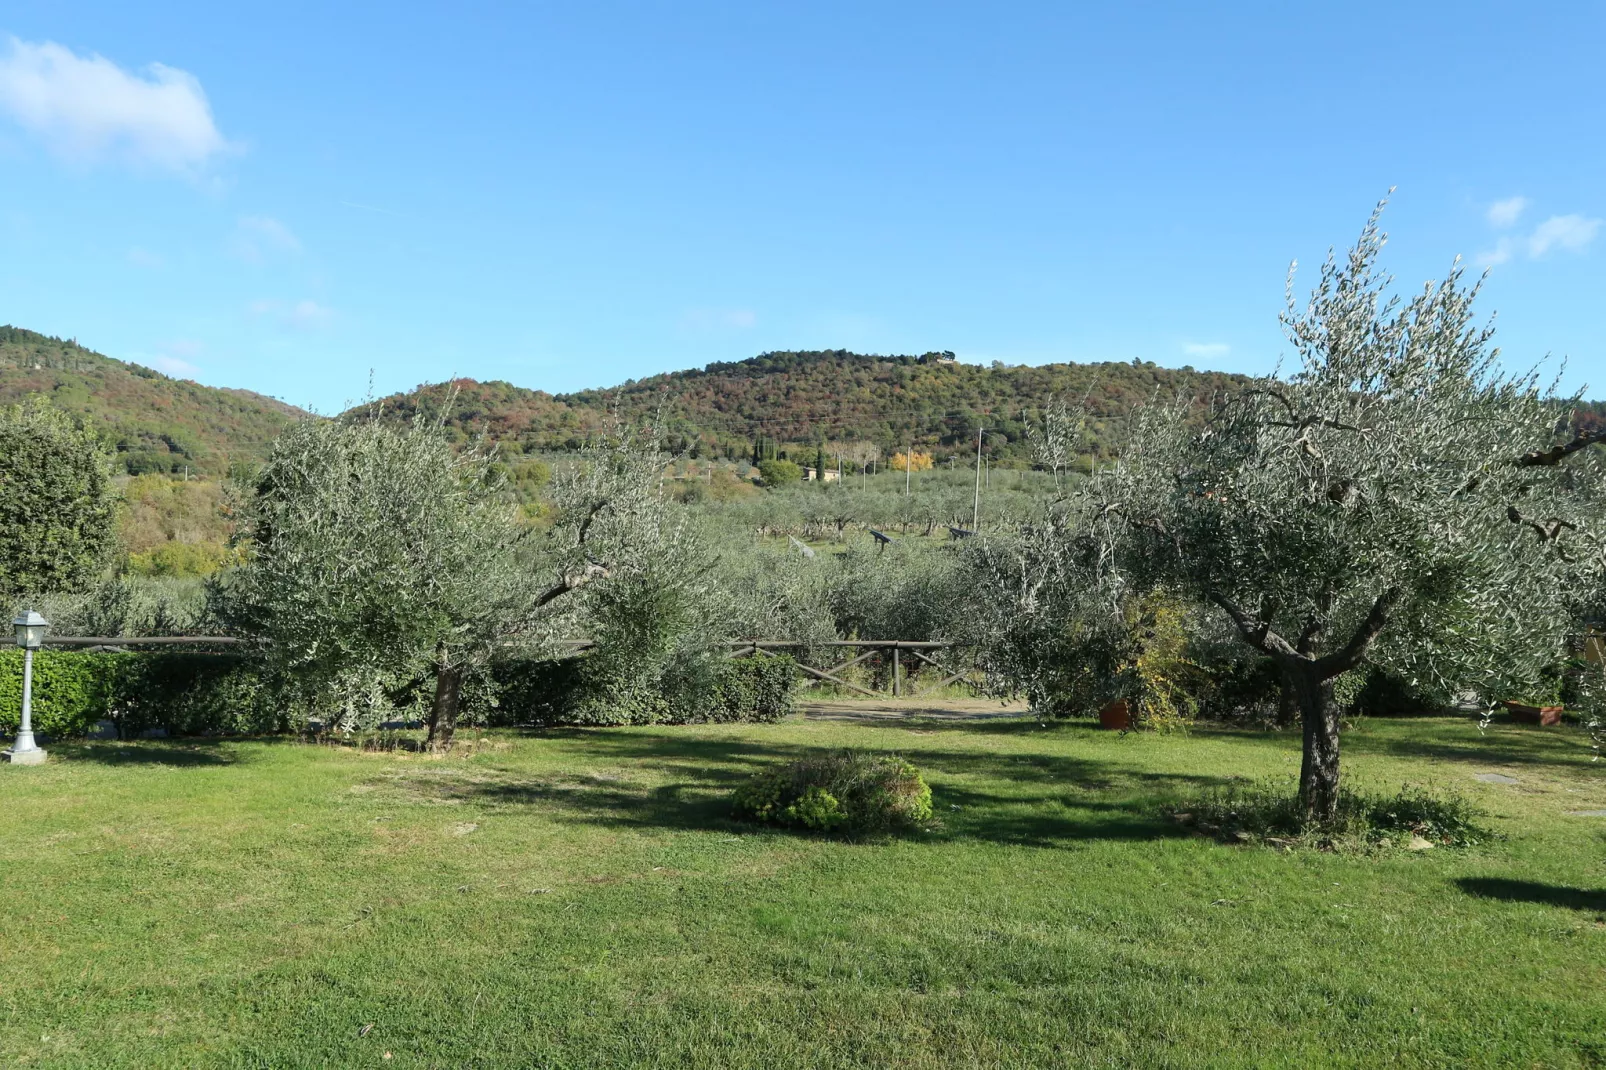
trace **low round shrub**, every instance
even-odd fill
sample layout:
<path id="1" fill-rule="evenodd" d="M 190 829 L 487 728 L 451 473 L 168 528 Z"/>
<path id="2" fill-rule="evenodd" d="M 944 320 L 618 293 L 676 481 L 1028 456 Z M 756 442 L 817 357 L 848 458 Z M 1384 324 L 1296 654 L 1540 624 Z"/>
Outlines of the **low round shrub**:
<path id="1" fill-rule="evenodd" d="M 931 792 L 915 765 L 895 756 L 868 756 L 844 751 L 838 754 L 804 759 L 760 773 L 736 791 L 733 799 L 736 816 L 752 821 L 824 832 L 875 833 L 920 829 L 932 819 Z"/>
<path id="2" fill-rule="evenodd" d="M 1346 788 L 1340 790 L 1336 818 L 1330 825 L 1307 824 L 1292 783 L 1262 781 L 1234 784 L 1209 790 L 1185 803 L 1172 815 L 1203 833 L 1234 839 L 1260 839 L 1292 846 L 1296 843 L 1318 846 L 1363 846 L 1404 845 L 1416 837 L 1435 845 L 1455 847 L 1475 846 L 1496 836 L 1481 823 L 1486 813 L 1459 792 L 1405 784 L 1397 794 L 1378 794 Z"/>

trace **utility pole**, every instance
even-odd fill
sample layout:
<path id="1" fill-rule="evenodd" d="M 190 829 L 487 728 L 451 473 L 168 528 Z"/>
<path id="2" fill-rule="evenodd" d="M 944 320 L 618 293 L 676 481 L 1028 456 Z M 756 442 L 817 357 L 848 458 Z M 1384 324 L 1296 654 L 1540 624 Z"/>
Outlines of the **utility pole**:
<path id="1" fill-rule="evenodd" d="M 910 474 L 912 470 L 912 437 L 906 449 L 906 482 L 905 493 L 906 499 L 910 494 Z"/>
<path id="2" fill-rule="evenodd" d="M 975 475 L 975 489 L 973 503 L 973 524 L 972 531 L 979 531 L 979 501 L 981 489 L 981 468 L 982 440 L 984 429 L 979 427 Z"/>

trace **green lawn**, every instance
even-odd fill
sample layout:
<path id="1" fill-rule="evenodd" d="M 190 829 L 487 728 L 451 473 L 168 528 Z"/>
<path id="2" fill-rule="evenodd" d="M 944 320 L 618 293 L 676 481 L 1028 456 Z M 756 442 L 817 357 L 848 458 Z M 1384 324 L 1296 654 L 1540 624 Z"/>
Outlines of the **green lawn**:
<path id="1" fill-rule="evenodd" d="M 1606 774 L 1575 729 L 1491 728 L 1449 718 L 1365 722 L 1346 735 L 1346 777 L 1357 786 L 1457 785 L 1487 808 L 1505 839 L 1474 849 L 1353 855 L 1226 846 L 1186 835 L 1157 814 L 1160 803 L 1231 775 L 1291 777 L 1298 767 L 1296 737 L 1204 730 L 1185 737 L 1124 736 L 1028 719 L 874 725 L 834 722 L 497 734 L 478 754 L 443 760 L 278 742 L 163 741 L 55 746 L 45 768 L 1 767 L 0 1064 L 8 1066 L 675 1066 L 724 1067 L 1127 1066 L 1606 1066 L 1606 819 L 1565 815 L 1606 806 Z M 726 818 L 729 786 L 761 764 L 841 746 L 904 753 L 926 770 L 944 827 L 912 841 L 847 843 L 745 828 Z M 1471 778 L 1492 770 L 1518 777 L 1518 785 L 1486 785 Z"/>

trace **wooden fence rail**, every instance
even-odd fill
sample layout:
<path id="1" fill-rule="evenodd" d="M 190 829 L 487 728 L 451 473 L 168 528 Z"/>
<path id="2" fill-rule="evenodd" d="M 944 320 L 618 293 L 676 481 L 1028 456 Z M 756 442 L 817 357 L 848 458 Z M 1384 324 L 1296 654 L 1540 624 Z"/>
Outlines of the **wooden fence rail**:
<path id="1" fill-rule="evenodd" d="M 893 697 L 902 697 L 906 675 L 902 656 L 905 652 L 918 661 L 947 674 L 936 686 L 944 687 L 970 676 L 969 669 L 954 670 L 934 659 L 935 652 L 954 648 L 957 644 L 947 641 L 871 640 L 832 640 L 813 643 L 782 640 L 750 639 L 726 641 L 730 657 L 752 656 L 763 651 L 823 647 L 865 651 L 856 656 L 822 670 L 800 663 L 797 668 L 812 678 L 805 686 L 818 686 L 828 683 L 871 697 L 878 697 L 876 692 L 844 679 L 840 674 L 881 654 L 890 653 L 891 671 L 889 680 Z M 203 647 L 255 645 L 256 641 L 225 636 L 103 637 L 46 636 L 45 645 L 69 647 Z M 559 640 L 556 645 L 574 651 L 584 651 L 595 645 L 591 639 Z"/>

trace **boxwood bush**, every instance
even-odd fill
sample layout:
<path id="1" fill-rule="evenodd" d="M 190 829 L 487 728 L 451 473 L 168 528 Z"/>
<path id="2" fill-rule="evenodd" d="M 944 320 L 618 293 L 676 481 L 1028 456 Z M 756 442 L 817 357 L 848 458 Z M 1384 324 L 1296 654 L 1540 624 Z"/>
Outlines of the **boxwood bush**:
<path id="1" fill-rule="evenodd" d="M 915 765 L 896 756 L 870 756 L 846 752 L 804 759 L 760 773 L 734 793 L 735 815 L 746 820 L 824 832 L 879 833 L 915 830 L 926 826 L 932 819 L 931 792 Z"/>

